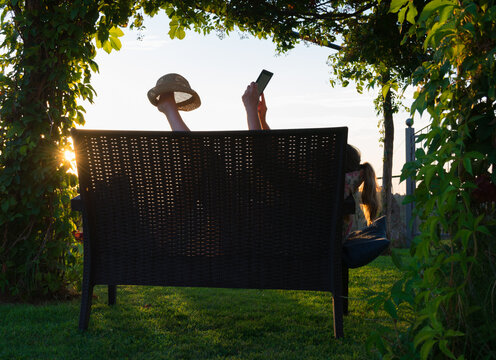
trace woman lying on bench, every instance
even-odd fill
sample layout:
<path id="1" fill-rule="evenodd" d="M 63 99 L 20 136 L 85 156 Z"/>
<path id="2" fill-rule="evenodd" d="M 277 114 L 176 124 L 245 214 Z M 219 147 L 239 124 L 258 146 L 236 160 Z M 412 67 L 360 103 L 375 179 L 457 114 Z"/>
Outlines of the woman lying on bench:
<path id="1" fill-rule="evenodd" d="M 191 131 L 180 116 L 179 110 L 188 111 L 198 108 L 201 104 L 198 94 L 192 89 L 185 78 L 177 74 L 167 74 L 159 79 L 156 86 L 148 92 L 148 97 L 151 103 L 156 106 L 160 112 L 164 113 L 173 131 Z M 361 157 L 360 150 L 347 144 L 345 170 L 345 188 L 344 197 L 354 196 L 357 192 L 361 192 L 361 208 L 369 225 L 376 219 L 380 211 L 380 188 L 377 183 L 375 172 L 370 163 L 360 163 Z M 259 96 L 256 82 L 250 82 L 241 98 L 247 114 L 248 130 L 270 130 L 266 120 L 267 107 L 263 93 Z M 343 240 L 348 235 L 352 227 L 353 215 L 349 214 L 344 217 Z"/>

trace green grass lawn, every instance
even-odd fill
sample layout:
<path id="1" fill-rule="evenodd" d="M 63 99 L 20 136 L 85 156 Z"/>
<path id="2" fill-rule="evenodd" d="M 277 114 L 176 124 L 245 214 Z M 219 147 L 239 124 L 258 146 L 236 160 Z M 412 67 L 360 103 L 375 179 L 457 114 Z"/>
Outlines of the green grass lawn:
<path id="1" fill-rule="evenodd" d="M 176 288 L 126 286 L 118 287 L 117 305 L 110 307 L 106 304 L 106 287 L 96 287 L 88 332 L 78 331 L 79 300 L 41 305 L 0 304 L 0 359 L 240 359 L 368 359 L 365 348 L 365 342 L 368 335 L 379 324 L 388 325 L 386 314 L 375 314 L 366 301 L 372 291 L 387 289 L 400 275 L 389 258 L 382 256 L 363 268 L 350 270 L 350 313 L 344 321 L 345 339 L 336 340 L 333 336 L 332 317 L 332 296 L 328 293 L 300 291 Z"/>

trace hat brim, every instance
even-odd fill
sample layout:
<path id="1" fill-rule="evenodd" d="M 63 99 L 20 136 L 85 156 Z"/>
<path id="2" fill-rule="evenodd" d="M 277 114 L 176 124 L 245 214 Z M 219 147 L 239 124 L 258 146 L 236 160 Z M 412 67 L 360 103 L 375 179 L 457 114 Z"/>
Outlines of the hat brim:
<path id="1" fill-rule="evenodd" d="M 157 106 L 160 98 L 160 94 L 170 93 L 174 93 L 174 97 L 179 111 L 189 111 L 193 110 L 197 108 L 201 105 L 201 101 L 199 95 L 193 90 L 189 88 L 176 86 L 172 87 L 166 84 L 167 85 L 159 85 L 149 90 L 147 94 L 149 101 L 155 106 Z"/>

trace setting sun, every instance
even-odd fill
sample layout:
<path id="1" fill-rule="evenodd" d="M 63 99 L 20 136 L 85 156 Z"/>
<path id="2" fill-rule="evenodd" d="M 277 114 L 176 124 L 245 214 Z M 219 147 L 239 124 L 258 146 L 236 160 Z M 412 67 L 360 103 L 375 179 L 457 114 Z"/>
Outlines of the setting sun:
<path id="1" fill-rule="evenodd" d="M 65 161 L 69 162 L 70 163 L 70 167 L 67 172 L 70 173 L 77 175 L 77 169 L 75 155 L 74 151 L 70 150 L 65 150 L 63 154 Z"/>
<path id="2" fill-rule="evenodd" d="M 75 154 L 74 152 L 70 150 L 66 150 L 64 153 L 64 157 L 67 161 L 71 162 L 75 161 Z"/>

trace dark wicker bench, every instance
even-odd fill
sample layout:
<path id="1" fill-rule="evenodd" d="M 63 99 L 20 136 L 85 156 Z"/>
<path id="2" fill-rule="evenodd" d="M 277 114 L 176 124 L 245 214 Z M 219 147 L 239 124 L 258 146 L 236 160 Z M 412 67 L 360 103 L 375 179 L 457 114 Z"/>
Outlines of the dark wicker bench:
<path id="1" fill-rule="evenodd" d="M 309 290 L 332 292 L 334 301 L 334 333 L 336 337 L 343 337 L 343 315 L 347 310 L 348 270 L 343 267 L 341 254 L 344 174 L 343 170 L 347 128 L 258 131 L 178 132 L 73 130 L 80 187 L 80 201 L 72 202 L 83 214 L 84 250 L 84 268 L 79 328 L 83 330 L 88 327 L 94 285 L 109 285 L 109 304 L 116 304 L 116 285 L 145 285 L 236 288 Z"/>

